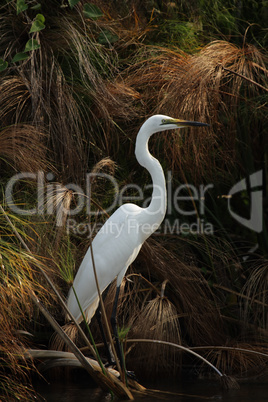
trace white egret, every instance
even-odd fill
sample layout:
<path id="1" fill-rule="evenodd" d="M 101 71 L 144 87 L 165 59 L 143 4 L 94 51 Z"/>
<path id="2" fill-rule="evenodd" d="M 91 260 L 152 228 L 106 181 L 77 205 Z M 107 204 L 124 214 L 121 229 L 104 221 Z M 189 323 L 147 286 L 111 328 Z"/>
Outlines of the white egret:
<path id="1" fill-rule="evenodd" d="M 116 311 L 121 282 L 129 266 L 136 258 L 143 243 L 160 225 L 166 213 L 166 185 L 164 173 L 159 161 L 152 156 L 148 149 L 148 141 L 152 134 L 163 131 L 191 126 L 208 126 L 204 123 L 176 119 L 163 115 L 154 115 L 144 122 L 139 131 L 136 141 L 135 155 L 140 165 L 147 169 L 151 176 L 153 184 L 153 189 L 151 201 L 148 207 L 143 208 L 131 203 L 122 204 L 108 219 L 92 241 L 92 250 L 100 289 L 102 293 L 115 278 L 117 287 L 111 322 L 115 337 L 118 344 L 118 336 L 116 326 Z M 90 322 L 95 313 L 99 303 L 99 298 L 93 268 L 91 251 L 89 247 L 78 270 L 68 297 L 67 306 L 78 322 L 82 322 L 82 314 L 76 299 L 76 294 L 88 323 Z"/>

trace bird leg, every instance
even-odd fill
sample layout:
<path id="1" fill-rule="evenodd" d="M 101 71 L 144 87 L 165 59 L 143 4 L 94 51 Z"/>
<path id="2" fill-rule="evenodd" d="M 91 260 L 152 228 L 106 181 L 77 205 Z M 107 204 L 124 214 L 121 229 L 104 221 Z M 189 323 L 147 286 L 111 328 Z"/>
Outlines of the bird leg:
<path id="1" fill-rule="evenodd" d="M 120 362 L 122 370 L 123 369 L 125 369 L 124 356 L 123 358 L 122 348 L 119 339 L 118 331 L 117 326 L 117 308 L 120 290 L 120 285 L 116 287 L 116 291 L 113 308 L 111 316 L 111 324 L 113 332 L 115 339 L 116 346 Z"/>
<path id="2" fill-rule="evenodd" d="M 118 301 L 120 290 L 120 286 L 121 285 L 117 286 L 116 291 L 113 308 L 111 316 L 111 324 L 113 332 L 115 339 L 116 347 L 118 354 L 121 367 L 126 376 L 134 380 L 136 380 L 136 376 L 135 376 L 134 372 L 126 370 L 125 361 L 123 354 L 122 347 L 120 343 L 117 326 L 117 309 Z"/>
<path id="3" fill-rule="evenodd" d="M 107 340 L 102 322 L 102 314 L 100 305 L 99 305 L 96 311 L 96 317 L 99 327 L 101 334 L 101 336 L 103 340 L 105 352 L 108 361 L 108 365 L 111 366 L 115 364 L 114 360 L 111 353 Z"/>

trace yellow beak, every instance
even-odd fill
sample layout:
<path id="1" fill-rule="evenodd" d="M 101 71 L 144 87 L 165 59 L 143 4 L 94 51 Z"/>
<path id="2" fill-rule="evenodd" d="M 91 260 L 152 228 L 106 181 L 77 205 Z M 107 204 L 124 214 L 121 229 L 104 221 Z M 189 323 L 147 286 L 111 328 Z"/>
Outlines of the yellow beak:
<path id="1" fill-rule="evenodd" d="M 209 126 L 209 124 L 194 121 L 190 121 L 178 119 L 166 119 L 162 120 L 162 125 L 165 125 L 174 124 L 178 126 L 179 127 L 196 126 Z"/>

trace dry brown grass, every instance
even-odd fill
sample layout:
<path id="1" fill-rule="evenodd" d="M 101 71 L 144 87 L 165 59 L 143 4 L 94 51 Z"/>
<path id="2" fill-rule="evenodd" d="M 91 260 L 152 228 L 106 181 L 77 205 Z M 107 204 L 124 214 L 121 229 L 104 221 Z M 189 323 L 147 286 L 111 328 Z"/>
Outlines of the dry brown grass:
<path id="1" fill-rule="evenodd" d="M 134 322 L 129 334 L 129 338 L 138 339 L 151 339 L 181 344 L 181 332 L 176 308 L 167 297 L 156 296 L 155 298 L 148 301 L 148 303 L 144 303 L 144 307 Z M 160 345 L 153 344 L 140 344 L 136 346 L 130 356 L 131 360 L 131 366 L 135 366 L 139 367 L 138 372 L 143 365 L 147 376 L 158 374 L 161 372 L 166 372 L 173 373 L 179 370 L 181 361 L 178 353 L 173 349 L 164 345 Z"/>
<path id="2" fill-rule="evenodd" d="M 245 324 L 249 322 L 253 323 L 258 334 L 258 328 L 262 329 L 267 332 L 268 326 L 268 265 L 266 260 L 259 262 L 255 263 L 244 287 L 241 293 L 246 296 L 242 304 L 242 316 L 245 322 Z M 258 336 L 265 339 L 264 333 L 260 332 Z"/>
<path id="3" fill-rule="evenodd" d="M 136 90 L 126 85 L 117 68 L 118 63 L 116 51 L 100 44 L 98 40 L 99 33 L 105 28 L 105 24 L 111 25 L 110 30 L 114 29 L 108 17 L 106 21 L 93 22 L 89 19 L 85 21 L 82 12 L 71 16 L 67 13 L 64 17 L 52 16 L 49 21 L 53 29 L 46 30 L 36 36 L 42 46 L 39 50 L 31 53 L 29 59 L 16 65 L 2 75 L 0 83 L 0 114 L 2 127 L 21 124 L 31 124 L 41 131 L 46 132 L 46 144 L 50 150 L 48 154 L 49 159 L 55 161 L 61 174 L 65 178 L 79 179 L 87 171 L 89 151 L 94 164 L 98 159 L 112 154 L 119 149 L 119 129 L 114 119 L 128 122 L 136 116 L 136 111 L 132 104 L 140 97 Z M 8 28 L 6 34 L 10 41 L 5 52 L 12 55 L 14 51 L 12 44 L 16 40 L 18 51 L 23 45 L 23 38 L 13 38 L 16 33 Z M 7 21 L 8 15 L 2 18 L 3 23 Z"/>
<path id="4" fill-rule="evenodd" d="M 1 123 L 2 127 L 3 127 L 20 122 L 24 122 L 30 120 L 30 112 L 27 106 L 30 101 L 30 94 L 27 88 L 27 83 L 23 81 L 22 77 L 18 76 L 9 76 L 1 77 L 0 86 L 1 90 L 0 92 L 1 114 Z"/>
<path id="5" fill-rule="evenodd" d="M 194 260 L 188 265 L 176 255 L 151 238 L 149 245 L 145 244 L 137 260 L 122 284 L 118 309 L 119 327 L 128 328 L 127 339 L 151 339 L 170 342 L 180 345 L 200 345 L 196 349 L 202 351 L 202 355 L 224 373 L 240 377 L 251 376 L 258 376 L 265 367 L 267 359 L 264 354 L 268 352 L 265 343 L 265 331 L 258 331 L 257 338 L 253 325 L 248 324 L 253 321 L 251 316 L 245 314 L 248 323 L 244 323 L 223 314 L 226 303 L 226 288 L 222 287 L 217 288 L 213 295 L 208 283 L 194 264 Z M 170 373 L 181 369 L 181 354 L 168 346 L 137 343 L 126 349 L 128 366 L 140 373 L 150 377 L 160 373 Z M 240 304 L 244 306 L 247 313 L 252 312 L 255 316 L 256 327 L 266 328 L 266 313 L 267 309 L 266 290 L 266 269 L 253 271 L 254 286 L 245 288 L 246 297 L 240 300 Z M 217 263 L 218 282 L 229 284 L 231 293 L 231 279 L 227 260 L 226 267 L 220 268 L 226 256 L 221 257 L 218 250 L 214 249 L 213 257 Z M 110 313 L 114 295 L 115 285 L 109 292 L 105 302 Z M 233 312 L 236 316 L 239 312 L 239 306 L 235 302 Z M 161 295 L 163 280 L 166 285 L 165 293 Z M 228 303 L 229 314 L 232 308 Z M 259 301 L 256 309 L 255 300 Z M 231 336 L 231 327 L 234 332 Z M 140 274 L 135 274 L 136 269 Z M 219 257 L 223 261 L 217 261 Z"/>
<path id="6" fill-rule="evenodd" d="M 30 396 L 33 392 L 30 385 L 30 374 L 31 365 L 26 363 L 23 354 L 28 340 L 20 335 L 20 330 L 29 329 L 29 323 L 34 316 L 36 317 L 36 312 L 32 304 L 31 298 L 33 290 L 38 292 L 39 296 L 44 295 L 44 289 L 41 283 L 37 281 L 34 266 L 35 262 L 35 258 L 27 253 L 20 250 L 13 244 L 12 237 L 5 228 L 5 225 L 1 219 L 2 235 L 0 245 L 0 304 L 1 308 L 0 315 L 0 356 L 1 364 L 0 370 L 1 388 L 0 392 L 1 396 L 6 397 L 10 400 L 21 398 L 23 400 L 29 400 Z M 3 240 L 8 238 L 9 241 Z"/>
<path id="7" fill-rule="evenodd" d="M 172 250 L 171 246 L 155 240 L 151 238 L 145 245 L 141 253 L 141 272 L 148 272 L 151 279 L 156 278 L 162 282 L 168 280 L 167 285 L 169 298 L 176 307 L 178 315 L 183 317 L 180 326 L 184 328 L 184 334 L 195 344 L 208 344 L 220 342 L 223 336 L 222 329 L 222 321 L 216 306 L 213 301 L 214 297 L 207 282 L 194 262 L 187 263 L 185 259 L 178 256 L 178 250 Z M 179 247 L 179 243 L 173 247 Z"/>
<path id="8" fill-rule="evenodd" d="M 141 101 L 143 106 L 140 116 L 141 120 L 145 118 L 150 114 L 158 112 L 165 114 L 168 112 L 165 108 L 158 107 L 162 101 L 163 97 L 169 93 L 171 83 L 181 79 L 179 78 L 184 74 L 187 67 L 189 56 L 185 53 L 179 50 L 175 51 L 165 48 L 160 48 L 151 46 L 146 48 L 145 46 L 140 48 L 130 68 L 126 70 L 124 75 L 125 81 L 130 88 L 134 88 L 140 92 Z M 176 109 L 171 112 L 173 116 Z"/>
<path id="9" fill-rule="evenodd" d="M 25 349 L 25 340 L 20 339 L 19 333 L 16 330 L 16 326 L 12 324 L 0 313 L 0 351 L 1 355 L 0 360 L 0 380 L 1 384 L 0 391 L 0 398 L 10 401 L 21 400 L 27 402 L 33 397 L 34 391 L 31 385 L 30 378 L 31 370 L 32 366 L 31 362 L 27 362 L 23 356 Z"/>
<path id="10" fill-rule="evenodd" d="M 144 105 L 142 118 L 155 113 L 161 113 L 185 119 L 205 122 L 211 124 L 210 130 L 196 130 L 191 128 L 187 133 L 184 132 L 180 140 L 176 134 L 169 133 L 165 136 L 163 149 L 166 158 L 170 159 L 173 167 L 183 169 L 194 182 L 202 177 L 208 179 L 215 178 L 215 172 L 221 175 L 238 167 L 240 155 L 236 153 L 239 120 L 239 109 L 242 104 L 250 105 L 250 100 L 262 94 L 263 90 L 257 84 L 267 88 L 267 71 L 265 67 L 266 56 L 254 46 L 246 44 L 241 48 L 225 41 L 216 41 L 207 45 L 199 52 L 192 56 L 187 55 L 179 51 L 172 51 L 168 49 L 157 49 L 150 47 L 145 47 L 142 55 L 143 61 L 137 61 L 126 71 L 125 79 L 129 86 L 139 90 L 141 97 L 141 101 Z M 254 138 L 255 129 L 252 125 L 251 134 Z"/>
<path id="11" fill-rule="evenodd" d="M 81 20 L 76 21 L 66 18 L 60 21 L 61 31 L 59 43 L 57 36 L 57 48 L 69 64 L 69 70 L 62 72 L 68 77 L 69 74 L 75 73 L 78 79 L 73 88 L 72 87 L 74 100 L 79 98 L 80 116 L 86 124 L 87 128 L 84 134 L 93 150 L 95 156 L 104 157 L 111 154 L 111 150 L 118 149 L 118 137 L 116 134 L 117 126 L 114 125 L 114 119 L 119 118 L 128 121 L 135 115 L 135 110 L 131 107 L 132 103 L 138 96 L 137 92 L 125 85 L 124 81 L 121 79 L 117 69 L 117 53 L 97 42 L 98 33 L 102 31 L 101 22 L 93 23 L 89 20 L 85 23 L 81 15 Z M 55 53 L 56 52 L 53 37 L 48 37 L 48 42 Z M 73 49 L 70 57 L 69 49 Z M 77 71 L 77 63 L 78 62 L 79 70 Z"/>
<path id="12" fill-rule="evenodd" d="M 150 238 L 144 245 L 137 259 L 129 271 L 121 287 L 118 308 L 118 327 L 129 328 L 127 339 L 152 339 L 180 344 L 209 345 L 224 343 L 227 335 L 223 329 L 223 320 L 219 311 L 216 306 L 216 301 L 208 284 L 204 279 L 199 270 L 193 263 L 188 264 L 178 257 L 177 253 L 171 251 L 166 248 L 165 243 Z M 181 362 L 179 353 L 168 346 L 159 347 L 154 344 L 144 345 L 139 343 L 129 352 L 126 348 L 128 365 L 139 373 L 144 371 L 144 375 L 153 375 L 160 372 L 167 372 L 179 370 Z M 109 316 L 111 312 L 115 289 L 115 282 L 105 298 L 105 303 Z"/>
<path id="13" fill-rule="evenodd" d="M 36 173 L 38 170 L 42 170 L 48 167 L 49 165 L 46 161 L 46 148 L 44 144 L 44 132 L 30 124 L 20 124 L 7 127 L 0 131 L 0 158 L 8 163 L 12 165 L 12 167 L 18 171 L 25 172 L 32 172 Z"/>
<path id="14" fill-rule="evenodd" d="M 213 350 L 213 345 L 210 350 L 206 351 L 202 355 L 223 372 L 229 375 L 234 375 L 241 378 L 252 378 L 260 376 L 265 373 L 267 361 L 267 355 L 265 358 L 264 354 L 268 351 L 260 345 L 256 344 L 250 344 L 232 340 L 222 347 L 220 345 Z"/>

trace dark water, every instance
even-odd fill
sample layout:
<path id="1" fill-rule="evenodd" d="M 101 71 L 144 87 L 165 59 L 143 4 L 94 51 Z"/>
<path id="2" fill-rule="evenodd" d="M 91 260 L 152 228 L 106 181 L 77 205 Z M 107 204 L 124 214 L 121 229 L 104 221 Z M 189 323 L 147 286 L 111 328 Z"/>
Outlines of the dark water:
<path id="1" fill-rule="evenodd" d="M 177 383 L 173 382 L 169 383 L 166 381 L 149 384 L 142 384 L 150 389 L 156 389 L 159 391 L 151 391 L 149 395 L 143 396 L 135 395 L 135 402 L 155 402 L 159 401 L 184 402 L 220 401 L 233 402 L 268 402 L 268 383 L 246 383 L 240 384 L 240 389 L 232 390 L 222 390 L 219 383 L 215 381 L 200 380 L 196 380 L 192 382 L 188 381 L 181 382 L 181 380 Z M 45 401 L 52 402 L 112 402 L 111 395 L 102 391 L 100 388 L 95 388 L 85 380 L 67 381 L 57 381 L 53 380 L 48 383 L 43 382 L 36 384 L 36 391 L 43 397 Z"/>

